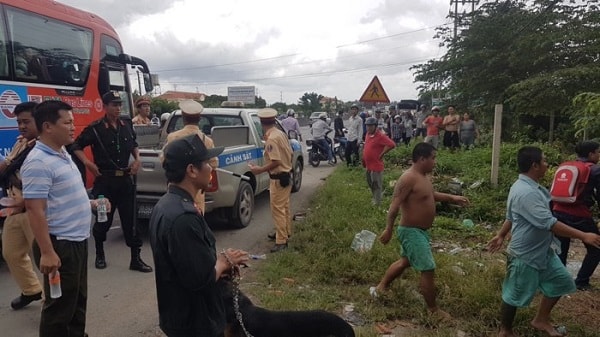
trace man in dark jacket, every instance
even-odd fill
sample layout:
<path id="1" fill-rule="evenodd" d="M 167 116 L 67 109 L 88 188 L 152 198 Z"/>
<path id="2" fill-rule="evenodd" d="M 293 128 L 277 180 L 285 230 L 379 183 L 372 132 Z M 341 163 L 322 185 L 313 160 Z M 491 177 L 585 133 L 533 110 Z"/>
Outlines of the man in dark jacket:
<path id="1" fill-rule="evenodd" d="M 135 215 L 135 207 L 136 189 L 134 177 L 139 169 L 140 165 L 138 146 L 131 118 L 122 116 L 121 111 L 123 102 L 120 93 L 116 91 L 110 91 L 101 96 L 105 113 L 104 117 L 93 122 L 83 130 L 72 145 L 72 150 L 77 157 L 94 176 L 94 184 L 91 194 L 95 197 L 102 195 L 110 200 L 113 207 L 108 214 L 108 220 L 103 222 L 96 220 L 93 226 L 92 233 L 94 237 L 96 251 L 95 268 L 100 269 L 105 269 L 107 265 L 104 247 L 108 232 L 111 227 L 116 210 L 118 210 L 122 229 L 126 244 L 131 250 L 130 270 L 148 273 L 153 269 L 141 259 L 141 249 L 143 242 L 136 230 Z M 87 158 L 83 151 L 87 146 L 91 147 L 93 161 Z M 132 156 L 134 161 L 129 162 Z"/>
<path id="2" fill-rule="evenodd" d="M 194 205 L 194 197 L 199 189 L 207 189 L 212 169 L 208 161 L 222 152 L 224 147 L 207 149 L 196 133 L 173 141 L 165 147 L 163 167 L 169 184 L 168 191 L 159 201 L 154 208 L 150 220 L 150 237 L 154 260 L 160 325 L 164 333 L 170 337 L 209 337 L 218 336 L 223 333 L 225 326 L 225 316 L 224 305 L 220 289 L 217 285 L 217 280 L 248 260 L 248 254 L 240 250 L 229 249 L 217 254 L 215 239 L 203 216 Z"/>

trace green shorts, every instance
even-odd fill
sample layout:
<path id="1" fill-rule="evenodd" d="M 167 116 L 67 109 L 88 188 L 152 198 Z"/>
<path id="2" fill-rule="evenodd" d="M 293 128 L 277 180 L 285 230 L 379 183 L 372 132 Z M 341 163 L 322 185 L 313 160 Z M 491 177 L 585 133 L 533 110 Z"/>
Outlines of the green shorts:
<path id="1" fill-rule="evenodd" d="M 401 256 L 406 257 L 413 268 L 418 271 L 430 271 L 435 269 L 436 267 L 433 257 L 430 244 L 430 240 L 428 232 L 422 229 L 413 227 L 398 226 L 397 235 L 401 248 Z"/>
<path id="2" fill-rule="evenodd" d="M 502 292 L 502 300 L 509 305 L 516 307 L 524 307 L 528 306 L 539 288 L 543 295 L 549 298 L 554 298 L 563 296 L 576 291 L 576 286 L 571 276 L 556 254 L 551 255 L 544 270 L 538 270 L 524 263 L 521 259 L 514 257 L 508 257 L 507 266 L 507 272 L 503 283 Z"/>

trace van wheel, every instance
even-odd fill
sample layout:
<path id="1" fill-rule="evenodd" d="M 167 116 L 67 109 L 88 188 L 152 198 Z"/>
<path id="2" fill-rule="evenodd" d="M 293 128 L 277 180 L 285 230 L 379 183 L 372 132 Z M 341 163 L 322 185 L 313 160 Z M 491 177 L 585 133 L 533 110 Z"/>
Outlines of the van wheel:
<path id="1" fill-rule="evenodd" d="M 303 165 L 301 161 L 297 160 L 294 165 L 292 172 L 292 187 L 291 192 L 294 193 L 299 191 L 301 187 L 302 181 Z"/>
<path id="2" fill-rule="evenodd" d="M 233 228 L 242 228 L 247 227 L 250 223 L 253 214 L 254 200 L 254 192 L 251 185 L 247 182 L 241 180 L 238 190 L 235 203 L 232 209 L 229 213 L 229 221 Z"/>

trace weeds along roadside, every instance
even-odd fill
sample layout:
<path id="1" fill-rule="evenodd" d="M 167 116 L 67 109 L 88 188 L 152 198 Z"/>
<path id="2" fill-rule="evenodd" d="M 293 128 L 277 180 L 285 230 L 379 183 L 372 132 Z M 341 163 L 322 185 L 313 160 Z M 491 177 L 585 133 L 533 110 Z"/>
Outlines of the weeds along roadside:
<path id="1" fill-rule="evenodd" d="M 400 320 L 423 327 L 415 336 L 456 336 L 457 326 L 448 327 L 431 322 L 425 312 L 424 305 L 417 288 L 418 274 L 410 269 L 392 284 L 391 291 L 374 301 L 368 294 L 368 287 L 377 284 L 390 263 L 398 259 L 398 246 L 395 238 L 386 247 L 377 241 L 371 251 L 357 254 L 350 247 L 354 234 L 365 228 L 379 235 L 384 228 L 394 182 L 408 166 L 412 148 L 401 147 L 386 155 L 385 189 L 382 207 L 372 207 L 370 193 L 365 181 L 364 170 L 338 167 L 311 202 L 308 214 L 304 221 L 295 223 L 290 249 L 281 253 L 269 255 L 257 270 L 256 279 L 258 286 L 245 289 L 264 307 L 277 310 L 323 309 L 340 314 L 344 306 L 352 302 L 355 311 L 368 323 L 356 330 L 358 336 L 378 336 L 372 327 L 373 323 Z M 438 203 L 438 215 L 431 230 L 432 244 L 437 265 L 436 278 L 439 305 L 455 317 L 461 330 L 469 336 L 495 336 L 498 327 L 501 285 L 505 270 L 505 257 L 501 254 L 490 254 L 483 251 L 486 243 L 496 232 L 504 218 L 506 197 L 510 186 L 517 177 L 516 153 L 522 144 L 510 144 L 502 146 L 498 188 L 491 188 L 489 181 L 492 149 L 480 148 L 464 152 L 452 153 L 442 150 L 438 152 L 437 167 L 433 175 L 433 183 L 439 191 L 450 192 L 451 182 L 462 181 L 462 193 L 471 200 L 472 205 L 465 209 Z M 574 318 L 555 310 L 553 317 L 571 331 L 577 331 L 579 336 L 597 336 L 598 327 L 584 326 Z M 536 336 L 529 327 L 529 322 L 535 313 L 535 307 L 518 311 L 515 324 L 522 336 Z M 551 168 L 544 185 L 550 184 L 553 168 L 564 159 L 558 151 L 541 144 Z M 463 219 L 472 219 L 476 226 L 470 228 L 462 225 Z"/>

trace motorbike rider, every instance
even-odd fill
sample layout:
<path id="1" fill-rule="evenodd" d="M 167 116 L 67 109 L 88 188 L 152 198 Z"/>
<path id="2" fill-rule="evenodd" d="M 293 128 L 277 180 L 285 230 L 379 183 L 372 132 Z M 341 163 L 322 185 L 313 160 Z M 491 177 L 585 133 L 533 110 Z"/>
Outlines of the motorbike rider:
<path id="1" fill-rule="evenodd" d="M 289 135 L 289 131 L 295 131 L 299 141 L 302 141 L 300 127 L 298 121 L 295 117 L 295 112 L 292 108 L 287 111 L 287 118 L 283 119 L 281 122 L 281 124 L 285 130 L 288 135 Z"/>
<path id="2" fill-rule="evenodd" d="M 327 158 L 329 165 L 333 166 L 334 165 L 332 149 L 329 142 L 327 140 L 327 133 L 333 130 L 327 123 L 326 121 L 327 115 L 324 113 L 319 116 L 319 120 L 315 121 L 312 125 L 312 129 L 311 131 L 314 140 L 314 144 L 320 147 L 323 153 L 327 153 Z"/>

